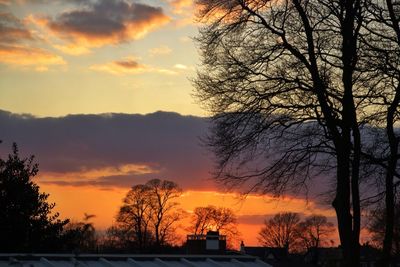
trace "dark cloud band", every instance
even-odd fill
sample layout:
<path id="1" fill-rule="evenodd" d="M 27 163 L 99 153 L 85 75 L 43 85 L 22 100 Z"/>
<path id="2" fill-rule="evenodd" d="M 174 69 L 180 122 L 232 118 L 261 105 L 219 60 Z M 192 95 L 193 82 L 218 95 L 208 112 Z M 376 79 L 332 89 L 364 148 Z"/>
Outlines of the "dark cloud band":
<path id="1" fill-rule="evenodd" d="M 41 175 L 44 182 L 80 186 L 89 185 L 105 187 L 128 187 L 135 183 L 142 182 L 152 178 L 160 178 L 174 180 L 186 189 L 213 189 L 214 185 L 209 173 L 212 169 L 210 157 L 200 143 L 199 138 L 205 135 L 208 127 L 207 119 L 190 116 L 184 116 L 174 113 L 159 112 L 146 115 L 110 114 L 96 115 L 73 115 L 57 118 L 37 118 L 30 115 L 18 115 L 2 111 L 0 115 L 0 137 L 4 142 L 0 147 L 1 155 L 9 154 L 11 142 L 17 141 L 24 155 L 35 154 L 40 166 L 40 174 L 56 174 L 58 179 L 50 179 L 45 175 Z M 123 169 L 120 173 L 99 174 L 89 179 L 81 173 L 88 173 L 108 168 Z M 141 165 L 148 166 L 146 171 L 138 172 L 130 170 L 123 171 L 125 165 Z"/>

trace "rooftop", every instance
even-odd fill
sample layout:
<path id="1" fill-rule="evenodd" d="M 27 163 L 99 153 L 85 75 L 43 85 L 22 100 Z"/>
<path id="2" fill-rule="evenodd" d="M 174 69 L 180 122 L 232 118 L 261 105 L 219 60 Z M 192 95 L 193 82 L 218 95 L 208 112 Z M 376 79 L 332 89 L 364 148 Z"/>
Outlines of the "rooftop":
<path id="1" fill-rule="evenodd" d="M 0 254 L 0 267 L 8 267 L 12 266 L 19 267 L 185 267 L 237 267 L 273 267 L 255 257 L 244 255 L 165 255 L 121 254 L 82 254 L 78 255 L 70 254 Z"/>

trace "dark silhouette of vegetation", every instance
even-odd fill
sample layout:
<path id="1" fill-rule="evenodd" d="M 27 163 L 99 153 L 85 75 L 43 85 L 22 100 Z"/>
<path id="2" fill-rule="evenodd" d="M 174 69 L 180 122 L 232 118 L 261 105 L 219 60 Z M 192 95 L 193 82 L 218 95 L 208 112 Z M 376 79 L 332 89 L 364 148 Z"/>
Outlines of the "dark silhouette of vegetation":
<path id="1" fill-rule="evenodd" d="M 287 212 L 285 213 L 279 213 L 270 219 L 265 221 L 263 227 L 259 233 L 259 242 L 265 246 L 270 247 L 284 248 L 288 251 L 292 251 L 295 244 L 297 240 L 297 228 L 300 221 L 300 216 L 296 213 Z"/>
<path id="2" fill-rule="evenodd" d="M 321 215 L 311 215 L 307 217 L 306 216 L 305 220 L 299 223 L 297 228 L 298 247 L 302 250 L 308 250 L 312 248 L 318 248 L 324 246 L 330 245 L 329 241 L 336 229 L 333 223 L 329 222 L 325 216 Z"/>
<path id="3" fill-rule="evenodd" d="M 123 201 L 123 203 L 117 216 L 117 226 L 109 230 L 110 231 L 118 236 L 121 242 L 126 244 L 122 246 L 134 247 L 140 250 L 150 246 L 154 241 L 154 237 L 150 230 L 150 220 L 152 219 L 153 213 L 151 199 L 150 188 L 146 185 L 135 185 L 127 194 Z"/>
<path id="4" fill-rule="evenodd" d="M 360 199 L 360 184 L 366 180 L 363 164 L 377 165 L 386 174 L 384 191 L 378 194 L 386 196 L 386 234 L 384 250 L 387 255 L 392 242 L 394 195 L 394 177 L 399 177 L 397 170 L 399 136 L 394 127 L 399 117 L 398 109 L 400 100 L 399 69 L 398 65 L 400 36 L 398 3 L 393 0 L 319 0 L 251 1 L 241 0 L 225 1 L 197 0 L 200 7 L 199 18 L 204 24 L 197 39 L 199 45 L 203 63 L 194 82 L 200 102 L 210 111 L 214 118 L 214 127 L 208 143 L 219 159 L 216 174 L 218 180 L 230 186 L 248 185 L 248 191 L 259 191 L 279 196 L 288 191 L 298 192 L 302 189 L 306 190 L 311 178 L 333 177 L 336 186 L 332 203 L 337 215 L 339 235 L 344 257 L 345 266 L 359 266 L 361 206 Z M 362 136 L 363 130 L 371 126 L 384 128 L 387 133 L 372 141 L 370 136 Z M 377 144 L 380 156 L 370 147 Z"/>
<path id="5" fill-rule="evenodd" d="M 302 222 L 298 213 L 286 212 L 284 213 L 279 213 L 268 220 L 265 220 L 264 225 L 259 233 L 259 242 L 265 246 L 270 247 L 285 248 L 287 252 L 306 252 L 312 248 L 319 248 L 329 244 L 328 240 L 335 231 L 334 225 L 328 221 L 326 217 L 322 215 L 312 215 L 306 218 Z"/>
<path id="6" fill-rule="evenodd" d="M 154 233 L 155 243 L 155 247 L 160 247 L 176 240 L 175 230 L 175 224 L 181 217 L 181 213 L 175 210 L 179 203 L 173 201 L 182 194 L 182 191 L 177 184 L 171 181 L 155 179 L 146 182 L 149 189 L 150 197 L 149 202 L 150 200 L 152 211 L 151 222 Z"/>
<path id="7" fill-rule="evenodd" d="M 164 247 L 169 246 L 175 242 L 177 237 L 175 231 L 176 224 L 180 219 L 182 213 L 176 209 L 178 204 L 173 200 L 181 195 L 181 190 L 176 183 L 164 180 L 154 179 L 144 184 L 134 185 L 123 200 L 123 204 L 118 212 L 116 225 L 107 230 L 107 238 L 109 246 L 113 246 L 120 250 L 128 250 L 140 252 L 152 248 L 159 250 Z"/>
<path id="8" fill-rule="evenodd" d="M 381 141 L 378 148 L 374 151 L 370 151 L 368 158 L 371 164 L 377 165 L 384 169 L 382 176 L 382 182 L 384 189 L 376 195 L 375 202 L 382 198 L 384 199 L 386 212 L 382 214 L 385 218 L 385 234 L 383 240 L 383 251 L 382 266 L 390 266 L 395 223 L 395 196 L 396 188 L 400 183 L 400 176 L 397 169 L 398 167 L 400 134 L 395 126 L 399 121 L 400 87 L 400 67 L 399 63 L 400 43 L 400 13 L 398 1 L 392 0 L 366 0 L 366 8 L 368 12 L 366 16 L 364 28 L 366 33 L 362 35 L 363 54 L 363 61 L 362 67 L 364 72 L 368 72 L 371 77 L 378 77 L 373 79 L 373 81 L 379 81 L 373 86 L 369 85 L 373 97 L 368 98 L 369 105 L 374 106 L 375 111 L 369 119 L 369 123 L 381 129 Z"/>
<path id="9" fill-rule="evenodd" d="M 382 248 L 384 243 L 383 241 L 386 235 L 386 220 L 385 209 L 381 208 L 373 212 L 370 216 L 370 221 L 368 229 L 372 236 L 372 240 L 374 245 L 378 247 Z M 391 254 L 395 256 L 400 256 L 400 204 L 398 201 L 395 206 L 394 213 L 394 222 L 392 242 L 391 249 Z"/>
<path id="10" fill-rule="evenodd" d="M 63 250 L 65 251 L 78 253 L 87 252 L 85 253 L 92 252 L 96 252 L 98 246 L 98 242 L 95 228 L 93 224 L 90 219 L 96 216 L 94 215 L 85 214 L 83 220 L 79 222 L 73 222 L 71 221 L 67 224 L 64 227 L 62 235 Z"/>
<path id="11" fill-rule="evenodd" d="M 190 232 L 196 235 L 202 235 L 206 234 L 209 230 L 213 231 L 217 231 L 222 234 L 226 234 L 230 232 L 237 234 L 237 228 L 236 230 L 237 223 L 237 219 L 235 215 L 231 209 L 222 207 L 217 207 L 211 205 L 204 207 L 196 207 L 193 212 L 191 226 L 189 229 Z"/>
<path id="12" fill-rule="evenodd" d="M 32 181 L 32 178 L 36 176 L 38 172 L 38 165 L 34 163 L 34 157 L 24 158 L 20 158 L 17 146 L 14 142 L 11 153 L 7 159 L 0 159 L 0 252 L 26 252 L 55 251 L 61 249 L 61 243 L 63 228 L 69 221 L 59 219 L 59 214 L 52 211 L 56 204 L 47 202 L 49 195 L 40 192 L 37 184 Z"/>
<path id="13" fill-rule="evenodd" d="M 227 239 L 227 246 L 232 247 L 234 241 L 238 241 L 240 238 L 240 234 L 237 228 L 237 217 L 231 209 L 222 207 L 218 207 L 210 205 L 205 207 L 196 207 L 193 212 L 191 219 L 190 227 L 188 229 L 189 233 L 197 235 L 205 235 L 209 231 L 218 231 L 222 235 L 226 235 Z"/>

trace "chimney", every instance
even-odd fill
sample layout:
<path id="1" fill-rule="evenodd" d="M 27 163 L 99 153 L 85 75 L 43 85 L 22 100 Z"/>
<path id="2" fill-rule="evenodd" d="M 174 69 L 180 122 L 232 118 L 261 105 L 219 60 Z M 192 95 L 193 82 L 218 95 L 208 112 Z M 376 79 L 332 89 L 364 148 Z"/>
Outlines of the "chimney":
<path id="1" fill-rule="evenodd" d="M 208 231 L 206 237 L 206 250 L 219 250 L 219 232 L 217 231 Z"/>
<path id="2" fill-rule="evenodd" d="M 241 241 L 240 248 L 240 252 L 243 254 L 245 254 L 245 246 L 243 241 Z"/>
<path id="3" fill-rule="evenodd" d="M 226 236 L 220 235 L 218 231 L 208 231 L 206 235 L 187 235 L 186 249 L 188 254 L 224 254 L 226 250 Z"/>

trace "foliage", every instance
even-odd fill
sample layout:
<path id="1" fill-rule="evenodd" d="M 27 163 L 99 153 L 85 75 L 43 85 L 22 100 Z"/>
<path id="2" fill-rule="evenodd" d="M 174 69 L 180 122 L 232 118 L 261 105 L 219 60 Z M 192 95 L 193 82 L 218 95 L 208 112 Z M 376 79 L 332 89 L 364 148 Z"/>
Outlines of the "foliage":
<path id="1" fill-rule="evenodd" d="M 32 178 L 38 174 L 38 165 L 33 162 L 34 156 L 22 159 L 19 155 L 17 146 L 14 142 L 12 152 L 7 159 L 0 159 L 0 251 L 7 252 L 24 252 L 47 251 L 53 251 L 60 247 L 60 239 L 63 228 L 68 222 L 68 220 L 59 220 L 59 213 L 53 213 L 54 203 L 47 203 L 49 195 L 45 193 L 41 193 L 37 184 L 32 181 Z"/>
<path id="2" fill-rule="evenodd" d="M 95 252 L 97 248 L 97 242 L 96 231 L 93 223 L 88 221 L 96 215 L 91 215 L 85 214 L 83 221 L 79 222 L 69 222 L 64 228 L 62 236 L 64 250 L 71 252 L 71 251 L 76 252 Z"/>

